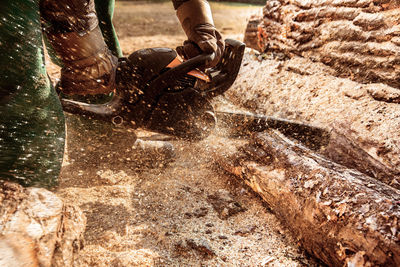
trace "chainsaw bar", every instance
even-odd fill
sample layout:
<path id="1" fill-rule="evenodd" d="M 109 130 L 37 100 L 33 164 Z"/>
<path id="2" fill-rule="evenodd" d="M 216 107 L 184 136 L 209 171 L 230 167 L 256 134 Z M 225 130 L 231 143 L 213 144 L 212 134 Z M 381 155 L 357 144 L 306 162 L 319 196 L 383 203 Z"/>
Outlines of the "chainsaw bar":
<path id="1" fill-rule="evenodd" d="M 230 137 L 247 137 L 253 133 L 266 131 L 272 129 L 278 130 L 282 133 L 290 138 L 296 139 L 311 149 L 318 150 L 328 144 L 330 139 L 330 132 L 323 128 L 299 122 L 262 115 L 242 112 L 232 112 L 216 111 L 216 115 L 218 122 L 217 127 L 227 130 Z"/>

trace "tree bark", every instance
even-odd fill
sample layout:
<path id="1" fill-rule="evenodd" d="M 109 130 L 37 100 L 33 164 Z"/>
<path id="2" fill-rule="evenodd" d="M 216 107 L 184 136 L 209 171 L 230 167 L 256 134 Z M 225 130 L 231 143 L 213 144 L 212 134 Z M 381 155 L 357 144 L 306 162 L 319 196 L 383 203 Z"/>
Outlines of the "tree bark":
<path id="1" fill-rule="evenodd" d="M 400 175 L 398 171 L 383 164 L 370 155 L 364 150 L 358 146 L 356 141 L 351 139 L 351 134 L 347 133 L 344 129 L 339 130 L 339 128 L 333 128 L 330 133 L 328 143 L 320 148 L 316 151 L 329 159 L 348 168 L 357 170 L 388 185 L 400 190 L 400 184 L 399 179 Z"/>
<path id="2" fill-rule="evenodd" d="M 400 88 L 400 55 L 400 27 L 398 22 L 400 18 L 400 5 L 398 1 L 390 0 L 375 1 L 371 0 L 356 1 L 352 0 L 323 0 L 319 1 L 299 0 L 271 0 L 266 2 L 263 12 L 262 22 L 258 25 L 259 33 L 259 38 L 258 42 L 263 44 L 261 51 L 277 50 L 282 51 L 289 55 L 296 54 L 322 62 L 334 68 L 340 77 L 350 77 L 355 80 L 363 82 L 381 82 L 396 88 Z M 248 42 L 249 46 L 254 48 L 253 42 Z M 250 24 L 248 34 L 252 34 Z"/>
<path id="3" fill-rule="evenodd" d="M 82 248 L 83 236 L 86 224 L 86 219 L 83 213 L 77 208 L 64 203 L 56 195 L 42 188 L 26 188 L 14 183 L 0 181 L 0 257 L 0 265 L 5 266 L 72 266 L 77 259 L 80 249 Z"/>
<path id="4" fill-rule="evenodd" d="M 271 129 L 279 130 L 281 133 L 290 138 L 298 141 L 308 148 L 345 167 L 356 170 L 400 190 L 400 173 L 396 168 L 390 167 L 382 163 L 363 150 L 352 137 L 350 130 L 344 126 L 340 127 L 334 127 L 330 130 L 308 124 L 290 120 L 280 119 L 272 117 L 247 113 L 233 112 L 217 112 L 218 123 L 218 127 L 224 129 L 224 134 L 234 137 L 250 136 L 252 133 L 265 131 Z"/>
<path id="5" fill-rule="evenodd" d="M 255 134 L 250 143 L 233 152 L 231 151 L 220 152 L 219 163 L 224 169 L 242 179 L 262 197 L 278 217 L 298 239 L 304 248 L 330 266 L 341 266 L 346 263 L 359 264 L 355 266 L 400 266 L 400 235 L 399 231 L 400 205 L 400 191 L 391 187 L 355 170 L 348 169 L 327 159 L 311 150 L 290 140 L 276 132 Z"/>

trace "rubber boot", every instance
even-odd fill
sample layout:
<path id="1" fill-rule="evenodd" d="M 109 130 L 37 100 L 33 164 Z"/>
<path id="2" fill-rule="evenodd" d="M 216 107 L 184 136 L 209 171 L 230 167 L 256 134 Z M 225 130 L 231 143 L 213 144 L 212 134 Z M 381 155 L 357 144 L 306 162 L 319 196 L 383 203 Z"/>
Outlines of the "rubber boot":
<path id="1" fill-rule="evenodd" d="M 52 187 L 56 185 L 62 162 L 65 138 L 64 118 L 59 100 L 56 93 L 49 80 L 45 70 L 39 9 L 39 0 L 5 0 L 0 3 L 0 113 L 0 179 L 16 182 L 24 186 Z"/>
<path id="2" fill-rule="evenodd" d="M 48 40 L 58 57 L 62 60 L 61 78 L 59 84 L 61 92 L 68 95 L 86 95 L 107 94 L 111 92 L 115 89 L 115 75 L 118 59 L 111 52 L 108 48 L 99 27 L 93 0 L 89 1 L 85 0 L 67 0 L 61 1 L 45 0 L 41 0 L 41 14 L 43 21 L 43 28 Z"/>
<path id="3" fill-rule="evenodd" d="M 101 29 L 102 35 L 107 46 L 114 56 L 119 57 L 123 56 L 117 36 L 112 21 L 115 3 L 115 0 L 95 0 L 94 3 L 100 29 Z M 61 92 L 61 87 L 59 83 L 56 88 L 61 97 L 90 104 L 98 104 L 105 103 L 111 100 L 113 96 L 113 93 L 108 94 L 74 95 L 67 95 Z M 62 58 L 58 55 L 46 34 L 44 37 L 48 53 L 52 62 L 56 64 L 61 67 L 65 67 L 64 66 Z M 44 16 L 43 24 L 46 32 L 46 28 L 51 27 L 51 21 L 47 21 L 49 16 Z M 48 0 L 44 0 L 41 8 L 48 9 L 47 5 Z"/>

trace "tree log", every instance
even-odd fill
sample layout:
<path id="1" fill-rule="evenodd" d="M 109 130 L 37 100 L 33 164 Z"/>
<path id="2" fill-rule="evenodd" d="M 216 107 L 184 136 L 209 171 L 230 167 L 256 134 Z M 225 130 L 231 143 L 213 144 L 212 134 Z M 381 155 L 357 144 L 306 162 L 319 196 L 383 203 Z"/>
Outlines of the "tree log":
<path id="1" fill-rule="evenodd" d="M 44 189 L 38 188 L 24 188 L 21 186 L 13 183 L 0 181 L 0 266 L 72 266 L 76 260 L 82 245 L 83 235 L 86 224 L 86 219 L 83 213 L 77 208 L 64 203 L 54 194 Z"/>
<path id="2" fill-rule="evenodd" d="M 263 9 L 263 17 L 259 26 L 258 43 L 262 43 L 261 51 L 270 50 L 279 50 L 289 54 L 296 54 L 322 62 L 334 68 L 340 77 L 348 77 L 363 82 L 381 82 L 400 89 L 400 26 L 398 22 L 400 18 L 400 5 L 398 1 L 390 0 L 375 1 L 371 0 L 356 1 L 352 0 L 323 0 L 319 1 L 299 0 L 269 0 Z M 253 25 L 249 25 L 247 35 L 252 33 Z M 254 48 L 253 42 L 249 42 L 249 46 Z M 254 24 L 254 20 L 249 22 Z"/>
<path id="3" fill-rule="evenodd" d="M 399 230 L 400 206 L 400 191 L 357 171 L 348 169 L 331 161 L 301 145 L 293 142 L 277 132 L 255 134 L 252 141 L 235 152 L 228 151 L 218 154 L 225 155 L 217 160 L 224 169 L 242 179 L 264 199 L 277 216 L 298 239 L 304 248 L 330 266 L 341 266 L 346 263 L 356 263 L 360 266 L 400 266 L 400 234 Z"/>
<path id="4" fill-rule="evenodd" d="M 259 17 L 261 16 L 254 15 L 252 16 L 251 16 L 247 24 L 244 37 L 244 41 L 247 47 L 252 48 L 258 50 L 262 49 L 264 46 L 263 44 L 259 43 L 262 39 L 263 38 L 258 38 L 258 25 L 260 25 L 262 18 Z"/>
<path id="5" fill-rule="evenodd" d="M 248 136 L 256 132 L 262 132 L 271 129 L 279 130 L 281 133 L 290 138 L 298 141 L 308 148 L 320 154 L 324 155 L 327 159 L 331 160 L 348 168 L 357 170 L 365 174 L 400 190 L 400 173 L 397 169 L 389 167 L 376 159 L 369 154 L 357 144 L 357 141 L 353 139 L 349 130 L 345 127 L 334 127 L 330 130 L 304 123 L 248 113 L 233 112 L 217 112 L 218 123 L 218 127 L 224 129 L 223 134 L 235 137 L 239 137 Z"/>
<path id="6" fill-rule="evenodd" d="M 345 129 L 333 128 L 330 133 L 328 143 L 315 151 L 326 157 L 326 158 L 344 166 L 348 168 L 357 170 L 364 174 L 365 174 L 397 189 L 400 190 L 400 173 L 396 169 L 388 167 L 377 160 L 360 147 L 358 146 L 356 141 L 351 139 L 351 134 L 346 134 Z"/>

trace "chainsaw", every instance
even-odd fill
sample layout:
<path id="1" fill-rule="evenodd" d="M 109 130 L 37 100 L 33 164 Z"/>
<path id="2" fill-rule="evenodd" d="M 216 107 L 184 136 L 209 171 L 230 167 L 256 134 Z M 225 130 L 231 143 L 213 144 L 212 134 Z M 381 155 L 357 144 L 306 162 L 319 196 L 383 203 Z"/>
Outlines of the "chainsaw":
<path id="1" fill-rule="evenodd" d="M 216 125 L 216 115 L 211 103 L 211 99 L 224 93 L 234 82 L 239 71 L 244 52 L 245 46 L 242 42 L 227 38 L 225 49 L 221 61 L 214 67 L 201 71 L 200 69 L 214 59 L 214 54 L 202 54 L 184 61 L 180 58 L 175 50 L 167 48 L 151 48 L 138 50 L 126 58 L 120 58 L 117 70 L 116 79 L 117 88 L 112 99 L 108 103 L 100 104 L 91 104 L 65 99 L 61 100 L 64 111 L 75 114 L 85 115 L 91 118 L 108 121 L 118 125 L 144 129 L 185 139 L 202 139 L 209 135 Z"/>
<path id="2" fill-rule="evenodd" d="M 175 50 L 167 48 L 151 48 L 138 50 L 126 58 L 120 58 L 116 77 L 117 89 L 111 101 L 103 104 L 91 104 L 65 99 L 60 99 L 65 112 L 82 115 L 95 119 L 111 122 L 116 125 L 134 128 L 140 128 L 185 139 L 198 140 L 207 137 L 217 125 L 217 119 L 219 127 L 229 128 L 232 136 L 247 136 L 252 133 L 264 131 L 271 128 L 277 129 L 304 141 L 308 143 L 321 143 L 327 134 L 325 130 L 317 127 L 297 122 L 250 113 L 215 111 L 211 103 L 213 98 L 226 92 L 231 86 L 237 77 L 243 57 L 245 46 L 242 42 L 230 39 L 225 39 L 226 46 L 221 60 L 215 67 L 200 71 L 208 62 L 213 60 L 214 54 L 202 54 L 191 59 L 184 61 L 180 58 Z"/>

